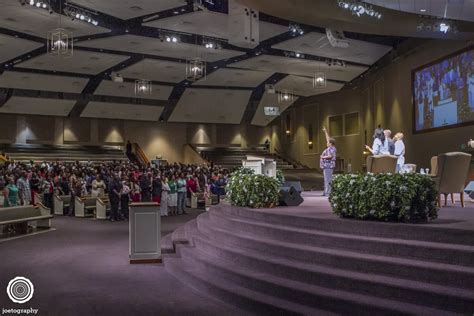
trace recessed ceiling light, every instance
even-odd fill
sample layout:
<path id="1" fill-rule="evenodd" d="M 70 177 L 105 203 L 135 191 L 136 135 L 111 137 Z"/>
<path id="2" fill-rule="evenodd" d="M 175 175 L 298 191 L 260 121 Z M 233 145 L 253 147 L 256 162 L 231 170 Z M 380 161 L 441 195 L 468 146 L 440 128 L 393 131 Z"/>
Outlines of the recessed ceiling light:
<path id="1" fill-rule="evenodd" d="M 420 9 L 420 12 L 426 12 L 426 9 Z"/>

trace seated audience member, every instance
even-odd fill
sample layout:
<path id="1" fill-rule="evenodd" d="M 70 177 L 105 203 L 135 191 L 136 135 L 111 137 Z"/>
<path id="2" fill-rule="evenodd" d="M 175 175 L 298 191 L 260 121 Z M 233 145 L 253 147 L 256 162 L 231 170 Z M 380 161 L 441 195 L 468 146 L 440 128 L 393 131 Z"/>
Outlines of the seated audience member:
<path id="1" fill-rule="evenodd" d="M 404 169 L 403 168 L 405 160 L 405 146 L 403 141 L 404 135 L 403 133 L 399 132 L 395 135 L 394 140 L 395 141 L 394 148 L 394 155 L 398 157 L 397 161 L 396 170 L 398 172 L 399 172 Z"/>
<path id="2" fill-rule="evenodd" d="M 367 145 L 365 146 L 367 150 L 368 150 L 374 155 L 387 155 L 389 154 L 388 149 L 384 148 L 385 139 L 385 135 L 383 129 L 379 128 L 377 128 L 374 133 L 374 141 L 372 147 L 371 147 Z"/>

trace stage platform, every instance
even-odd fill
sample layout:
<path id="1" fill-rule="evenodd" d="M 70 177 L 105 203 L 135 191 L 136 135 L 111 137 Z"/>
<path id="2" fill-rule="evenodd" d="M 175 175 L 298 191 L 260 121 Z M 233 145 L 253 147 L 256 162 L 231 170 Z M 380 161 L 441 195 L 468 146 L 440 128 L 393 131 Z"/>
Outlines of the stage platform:
<path id="1" fill-rule="evenodd" d="M 393 314 L 446 315 L 454 313 L 472 314 L 474 310 L 474 204 L 469 201 L 463 210 L 459 205 L 445 207 L 440 210 L 440 218 L 427 224 L 410 224 L 361 221 L 338 218 L 331 213 L 327 198 L 321 196 L 321 192 L 303 192 L 305 202 L 298 207 L 263 209 L 240 208 L 224 204 L 212 207 L 209 212 L 202 214 L 167 237 L 169 254 L 164 257 L 165 269 L 186 285 L 207 296 L 256 314 L 292 314 L 315 315 L 342 314 Z"/>

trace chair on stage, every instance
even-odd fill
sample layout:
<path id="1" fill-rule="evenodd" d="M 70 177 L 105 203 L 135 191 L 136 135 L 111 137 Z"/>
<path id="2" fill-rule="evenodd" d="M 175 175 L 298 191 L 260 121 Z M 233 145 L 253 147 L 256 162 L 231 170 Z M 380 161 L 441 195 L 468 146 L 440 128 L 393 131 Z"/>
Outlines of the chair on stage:
<path id="1" fill-rule="evenodd" d="M 396 171 L 397 157 L 392 155 L 377 155 L 375 156 L 368 156 L 367 159 L 367 172 L 370 173 L 395 173 Z"/>
<path id="2" fill-rule="evenodd" d="M 441 194 L 444 194 L 445 198 L 445 207 L 447 204 L 447 195 L 451 194 L 452 203 L 454 204 L 454 193 L 459 193 L 462 207 L 464 207 L 464 203 L 463 190 L 465 185 L 465 181 L 467 176 L 472 155 L 461 152 L 451 152 L 449 153 L 440 154 L 437 158 L 437 166 L 436 175 L 433 179 L 436 183 L 439 195 L 438 196 L 438 203 L 441 207 Z"/>

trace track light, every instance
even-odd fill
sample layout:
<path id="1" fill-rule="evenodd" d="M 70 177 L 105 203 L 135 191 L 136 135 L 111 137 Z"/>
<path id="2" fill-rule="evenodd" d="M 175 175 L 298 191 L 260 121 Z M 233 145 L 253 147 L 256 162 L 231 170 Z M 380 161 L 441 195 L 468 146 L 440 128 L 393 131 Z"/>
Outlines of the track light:
<path id="1" fill-rule="evenodd" d="M 49 1 L 47 0 L 40 1 L 36 0 L 27 0 L 29 1 L 24 0 L 20 0 L 20 4 L 24 6 L 27 2 L 30 6 L 38 8 L 52 11 L 50 8 Z"/>
<path id="2" fill-rule="evenodd" d="M 304 35 L 304 31 L 299 25 L 295 24 L 290 24 L 289 29 L 292 35 L 296 36 L 299 35 Z"/>
<path id="3" fill-rule="evenodd" d="M 95 26 L 98 26 L 99 22 L 92 17 L 95 15 L 97 15 L 97 13 L 71 5 L 72 4 L 67 4 L 67 5 L 64 10 L 65 14 L 73 20 L 77 19 L 81 21 L 89 23 Z"/>
<path id="4" fill-rule="evenodd" d="M 378 11 L 374 10 L 372 6 L 367 4 L 366 3 L 354 0 L 338 0 L 338 6 L 343 9 L 348 10 L 354 15 L 358 17 L 360 17 L 364 15 L 375 18 L 379 19 L 382 17 L 381 13 L 377 12 Z"/>

